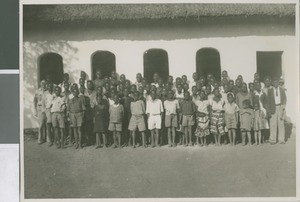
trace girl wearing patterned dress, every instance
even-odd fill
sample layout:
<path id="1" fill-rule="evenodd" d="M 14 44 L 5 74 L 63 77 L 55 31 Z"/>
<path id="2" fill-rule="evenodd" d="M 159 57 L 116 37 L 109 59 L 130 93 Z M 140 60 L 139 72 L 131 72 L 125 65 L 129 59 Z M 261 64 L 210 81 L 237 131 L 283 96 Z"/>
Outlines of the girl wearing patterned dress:
<path id="1" fill-rule="evenodd" d="M 209 102 L 206 98 L 206 94 L 204 91 L 200 91 L 200 96 L 199 94 L 200 100 L 195 101 L 195 104 L 197 108 L 196 116 L 197 124 L 195 132 L 195 135 L 197 139 L 197 144 L 200 146 L 206 146 L 206 136 L 210 134 L 209 127 Z M 199 138 L 200 140 L 200 145 L 199 142 Z"/>
<path id="2" fill-rule="evenodd" d="M 211 133 L 214 134 L 215 144 L 218 146 L 222 145 L 220 144 L 221 136 L 225 134 L 224 127 L 224 117 L 223 112 L 224 114 L 224 108 L 223 108 L 225 103 L 223 99 L 222 100 L 221 95 L 220 93 L 218 88 L 214 89 L 214 97 L 210 100 L 211 114 Z"/>

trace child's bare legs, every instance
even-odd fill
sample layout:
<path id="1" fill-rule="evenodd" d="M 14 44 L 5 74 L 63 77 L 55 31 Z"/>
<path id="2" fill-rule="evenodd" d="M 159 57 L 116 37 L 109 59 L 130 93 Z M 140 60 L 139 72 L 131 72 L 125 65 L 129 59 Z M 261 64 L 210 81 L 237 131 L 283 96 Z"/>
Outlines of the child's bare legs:
<path id="1" fill-rule="evenodd" d="M 171 135 L 171 128 L 169 127 L 167 128 L 168 134 L 168 146 L 171 147 L 172 146 Z"/>
<path id="2" fill-rule="evenodd" d="M 151 147 L 154 147 L 154 138 L 155 140 L 154 136 L 155 130 L 153 130 L 155 129 L 151 130 Z"/>
<path id="3" fill-rule="evenodd" d="M 249 146 L 251 146 L 252 142 L 251 143 L 252 139 L 251 141 L 251 135 L 250 131 L 245 132 L 247 133 L 248 143 Z"/>
<path id="4" fill-rule="evenodd" d="M 245 142 L 246 138 L 246 131 L 242 131 L 241 133 L 242 137 L 242 144 L 243 146 L 246 145 L 246 140 Z"/>
<path id="5" fill-rule="evenodd" d="M 131 138 L 133 143 L 132 147 L 135 148 L 136 144 L 135 141 L 136 137 L 135 139 L 136 135 L 136 132 L 135 131 L 131 131 L 132 138 L 131 136 Z"/>
<path id="6" fill-rule="evenodd" d="M 158 148 L 159 144 L 158 145 L 159 138 L 159 129 L 155 129 L 155 144 Z"/>
<path id="7" fill-rule="evenodd" d="M 219 134 L 218 137 L 218 144 L 220 147 L 221 143 L 221 137 L 224 135 Z"/>
<path id="8" fill-rule="evenodd" d="M 204 146 L 206 146 L 207 145 L 206 140 L 206 136 L 204 136 L 201 138 Z"/>
<path id="9" fill-rule="evenodd" d="M 141 132 L 142 138 L 142 143 L 143 147 L 146 147 L 146 143 L 145 140 L 146 142 L 145 137 L 145 132 L 143 131 Z"/>
<path id="10" fill-rule="evenodd" d="M 234 146 L 235 144 L 236 134 L 236 130 L 234 129 L 232 129 L 232 142 Z"/>
<path id="11" fill-rule="evenodd" d="M 107 148 L 105 147 L 107 147 L 106 134 L 107 133 L 102 133 L 103 145 L 103 147 Z M 99 138 L 100 140 L 100 135 Z"/>
<path id="12" fill-rule="evenodd" d="M 232 136 L 232 130 L 234 129 L 228 129 L 228 135 L 230 144 L 233 145 Z"/>
<path id="13" fill-rule="evenodd" d="M 52 130 L 51 132 L 52 127 L 52 124 L 51 123 L 47 123 L 46 125 L 47 131 L 47 135 L 49 142 L 49 146 L 52 146 L 53 144 L 53 140 L 54 142 L 52 135 Z"/>
<path id="14" fill-rule="evenodd" d="M 74 127 L 72 128 L 74 135 L 75 143 L 75 147 L 77 150 L 79 145 L 78 144 L 78 132 L 77 134 L 78 131 L 76 127 Z"/>
<path id="15" fill-rule="evenodd" d="M 128 146 L 133 146 L 131 145 L 132 135 L 133 131 L 130 131 L 130 133 L 128 137 Z"/>
<path id="16" fill-rule="evenodd" d="M 100 140 L 100 133 L 96 133 L 96 148 L 94 149 L 100 148 L 100 143 L 101 145 Z"/>
<path id="17" fill-rule="evenodd" d="M 204 143 L 202 143 L 202 138 L 198 136 L 196 136 L 196 141 L 198 146 L 200 146 Z"/>
<path id="18" fill-rule="evenodd" d="M 183 140 L 184 138 L 183 142 L 184 146 L 187 146 L 188 144 L 188 127 L 186 126 L 184 126 L 184 136 Z"/>
<path id="19" fill-rule="evenodd" d="M 215 144 L 217 147 L 218 143 L 218 137 L 217 136 L 219 135 L 215 134 L 214 135 Z"/>
<path id="20" fill-rule="evenodd" d="M 80 148 L 82 148 L 82 138 L 81 127 L 77 127 L 78 139 L 78 143 Z"/>
<path id="21" fill-rule="evenodd" d="M 64 128 L 60 128 L 60 136 L 61 134 L 60 140 L 61 144 L 61 148 L 64 149 L 64 147 L 65 143 L 64 145 L 65 137 L 65 132 Z"/>
<path id="22" fill-rule="evenodd" d="M 192 146 L 192 126 L 188 126 L 189 138 L 189 146 Z"/>
<path id="23" fill-rule="evenodd" d="M 116 146 L 117 140 L 117 136 L 116 138 L 117 134 L 116 136 L 116 131 L 113 131 L 113 142 L 112 147 L 115 148 Z"/>
<path id="24" fill-rule="evenodd" d="M 261 139 L 262 140 L 261 132 L 259 129 L 258 134 L 258 140 L 259 144 L 263 144 L 262 143 Z"/>
<path id="25" fill-rule="evenodd" d="M 122 132 L 118 131 L 116 133 L 118 141 L 118 147 L 121 148 L 121 133 Z"/>
<path id="26" fill-rule="evenodd" d="M 172 127 L 172 145 L 175 146 L 176 146 L 175 140 L 176 136 L 176 134 L 175 127 Z"/>
<path id="27" fill-rule="evenodd" d="M 58 136 L 60 136 L 59 132 L 59 128 L 57 127 L 54 128 L 54 133 L 55 137 L 58 141 L 59 145 L 58 143 L 57 148 L 60 148 L 60 141 L 59 143 L 60 137 Z M 49 146 L 50 146 L 50 145 L 49 144 Z"/>

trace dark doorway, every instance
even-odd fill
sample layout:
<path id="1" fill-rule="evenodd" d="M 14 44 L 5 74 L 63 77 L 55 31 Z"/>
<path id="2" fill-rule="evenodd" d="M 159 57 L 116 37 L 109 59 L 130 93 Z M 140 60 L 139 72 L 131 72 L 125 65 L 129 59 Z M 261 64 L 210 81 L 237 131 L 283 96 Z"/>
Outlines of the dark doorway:
<path id="1" fill-rule="evenodd" d="M 153 75 L 156 71 L 158 73 L 161 78 L 165 81 L 166 81 L 169 74 L 169 70 L 168 55 L 166 51 L 162 49 L 149 49 L 151 50 L 147 50 L 144 54 L 144 76 L 147 80 L 149 82 L 153 82 Z"/>
<path id="2" fill-rule="evenodd" d="M 54 84 L 58 84 L 62 82 L 63 80 L 63 60 L 62 56 L 56 53 L 46 53 L 42 55 L 41 55 L 39 59 L 39 74 L 38 83 L 39 85 L 40 81 L 45 79 L 45 81 L 48 76 Z"/>
<path id="3" fill-rule="evenodd" d="M 92 56 L 92 79 L 94 80 L 96 77 L 96 70 L 99 69 L 101 70 L 102 76 L 110 76 L 112 71 L 114 71 L 116 70 L 116 66 L 115 55 L 112 53 L 108 51 L 96 51 Z"/>
<path id="4" fill-rule="evenodd" d="M 278 51 L 266 52 L 259 51 L 256 53 L 257 59 L 257 71 L 260 75 L 261 81 L 267 76 L 271 76 L 271 78 L 275 78 L 275 77 L 279 78 L 282 74 L 282 51 Z"/>
<path id="5" fill-rule="evenodd" d="M 218 81 L 220 81 L 221 77 L 220 55 L 219 53 L 216 49 L 210 48 L 203 48 L 199 50 L 198 50 L 196 54 L 196 71 L 198 75 L 202 75 L 206 77 L 208 73 L 209 74 L 213 74 Z"/>

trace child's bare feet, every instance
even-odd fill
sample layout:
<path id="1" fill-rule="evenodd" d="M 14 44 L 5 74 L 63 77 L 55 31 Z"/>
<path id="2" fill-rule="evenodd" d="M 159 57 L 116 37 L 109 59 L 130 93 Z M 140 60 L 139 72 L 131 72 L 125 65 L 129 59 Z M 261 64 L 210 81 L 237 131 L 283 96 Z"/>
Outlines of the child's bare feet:
<path id="1" fill-rule="evenodd" d="M 173 143 L 172 146 L 175 147 L 178 145 L 175 143 Z"/>
<path id="2" fill-rule="evenodd" d="M 75 146 L 75 149 L 78 149 L 79 147 L 79 145 L 77 143 Z"/>

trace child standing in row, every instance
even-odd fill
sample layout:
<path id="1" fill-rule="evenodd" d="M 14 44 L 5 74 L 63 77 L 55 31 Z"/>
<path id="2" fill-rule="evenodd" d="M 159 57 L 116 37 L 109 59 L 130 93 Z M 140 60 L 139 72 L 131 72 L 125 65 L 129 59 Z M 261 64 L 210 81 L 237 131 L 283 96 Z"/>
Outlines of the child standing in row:
<path id="1" fill-rule="evenodd" d="M 167 128 L 168 132 L 168 143 L 169 147 L 174 146 L 172 147 L 176 147 L 175 139 L 176 135 L 175 130 L 178 126 L 178 122 L 177 115 L 179 107 L 178 101 L 174 99 L 174 92 L 171 90 L 169 90 L 168 93 L 168 99 L 164 101 L 165 115 L 165 127 Z"/>
<path id="2" fill-rule="evenodd" d="M 224 127 L 224 118 L 223 114 L 224 110 L 223 107 L 225 103 L 223 99 L 222 100 L 221 95 L 218 89 L 215 89 L 214 92 L 214 96 L 211 100 L 210 102 L 211 110 L 211 133 L 214 135 L 215 143 L 217 146 L 221 146 L 220 145 L 221 136 L 225 134 Z"/>
<path id="3" fill-rule="evenodd" d="M 194 122 L 196 109 L 194 102 L 190 99 L 190 94 L 187 90 L 184 94 L 184 99 L 181 103 L 180 106 L 180 110 L 182 114 L 182 125 L 185 135 L 184 140 L 185 140 L 184 146 L 188 146 L 186 145 L 192 146 L 192 126 L 194 125 L 195 121 Z"/>
<path id="4" fill-rule="evenodd" d="M 257 145 L 262 144 L 262 139 L 261 132 L 264 128 L 265 130 L 266 122 L 266 115 L 264 111 L 264 110 L 261 109 L 260 106 L 259 102 L 254 102 L 254 123 L 253 128 L 254 132 L 255 142 Z"/>
<path id="5" fill-rule="evenodd" d="M 103 97 L 101 94 L 96 97 L 97 104 L 94 106 L 93 111 L 94 130 L 93 130 L 96 135 L 96 148 L 94 149 L 97 149 L 101 147 L 101 133 L 102 135 L 103 143 L 103 147 L 106 147 L 106 135 L 108 126 L 109 112 L 109 104 L 107 100 L 103 98 Z"/>
<path id="6" fill-rule="evenodd" d="M 159 146 L 158 142 L 159 138 L 159 131 L 161 128 L 161 123 L 162 121 L 161 116 L 163 112 L 163 108 L 162 103 L 160 99 L 156 99 L 156 92 L 157 91 L 153 90 L 150 92 L 151 100 L 147 101 L 146 109 L 146 113 L 148 117 L 148 128 L 151 132 L 151 147 L 157 146 L 158 147 Z"/>
<path id="7" fill-rule="evenodd" d="M 124 114 L 124 110 L 123 105 L 120 104 L 118 95 L 115 95 L 112 97 L 114 102 L 111 106 L 110 104 L 109 112 L 110 116 L 109 131 L 111 131 L 113 134 L 113 140 L 114 142 L 112 146 L 114 148 L 118 147 L 121 148 L 121 138 L 122 126 Z"/>
<path id="8" fill-rule="evenodd" d="M 240 126 L 242 134 L 242 144 L 243 146 L 246 145 L 246 134 L 248 138 L 248 144 L 250 147 L 251 143 L 251 132 L 250 134 L 253 124 L 254 117 L 254 113 L 253 111 L 250 107 L 250 100 L 247 99 L 242 102 L 243 109 L 240 109 Z"/>
<path id="9" fill-rule="evenodd" d="M 227 96 L 227 98 L 228 102 L 226 102 L 224 107 L 225 113 L 225 120 L 226 128 L 228 129 L 228 133 L 229 139 L 231 145 L 235 145 L 236 131 L 237 127 L 237 123 L 238 117 L 237 119 L 239 109 L 236 103 L 234 103 L 234 96 L 232 93 L 228 93 Z"/>
<path id="10" fill-rule="evenodd" d="M 131 133 L 132 145 L 134 149 L 136 145 L 136 133 L 137 127 L 140 133 L 141 131 L 142 137 L 142 146 L 145 147 L 146 147 L 145 137 L 145 133 L 146 127 L 144 118 L 145 110 L 145 105 L 143 101 L 138 98 L 140 98 L 140 94 L 137 90 L 133 95 L 133 99 L 134 99 L 131 103 L 130 107 L 131 111 L 131 116 L 128 129 L 129 129 Z"/>
<path id="11" fill-rule="evenodd" d="M 199 94 L 200 100 L 195 101 L 195 104 L 197 108 L 197 114 L 196 112 L 197 118 L 197 127 L 195 133 L 195 135 L 197 139 L 197 144 L 200 146 L 206 146 L 206 136 L 210 134 L 209 127 L 209 102 L 206 98 L 206 95 L 204 91 L 200 91 L 200 96 Z M 200 138 L 200 142 L 199 144 L 199 140 Z"/>

